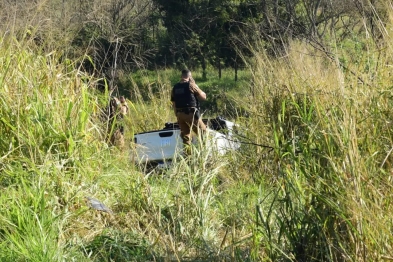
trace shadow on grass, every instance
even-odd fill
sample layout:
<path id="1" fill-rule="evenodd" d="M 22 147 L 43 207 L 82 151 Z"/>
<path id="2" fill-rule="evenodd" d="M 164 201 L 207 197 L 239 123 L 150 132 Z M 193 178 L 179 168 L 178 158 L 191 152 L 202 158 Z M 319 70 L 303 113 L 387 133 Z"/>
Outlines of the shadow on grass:
<path id="1" fill-rule="evenodd" d="M 154 256 L 149 250 L 149 245 L 147 241 L 135 234 L 131 233 L 125 234 L 118 234 L 114 236 L 104 235 L 100 235 L 96 237 L 84 248 L 84 252 L 86 256 L 93 259 L 93 261 L 119 261 L 117 262 L 126 261 L 155 261 Z"/>
<path id="2" fill-rule="evenodd" d="M 245 249 L 238 247 L 228 247 L 217 254 L 218 253 L 198 251 L 198 254 L 179 257 L 179 255 L 171 254 L 159 254 L 155 251 L 153 246 L 144 239 L 133 233 L 121 233 L 115 236 L 103 235 L 98 236 L 91 241 L 88 245 L 84 247 L 84 255 L 94 261 L 114 261 L 118 262 L 127 261 L 139 261 L 143 262 L 154 261 L 176 261 L 199 262 L 228 261 L 254 261 L 251 257 L 251 252 L 249 249 Z M 166 251 L 171 250 L 168 247 Z"/>

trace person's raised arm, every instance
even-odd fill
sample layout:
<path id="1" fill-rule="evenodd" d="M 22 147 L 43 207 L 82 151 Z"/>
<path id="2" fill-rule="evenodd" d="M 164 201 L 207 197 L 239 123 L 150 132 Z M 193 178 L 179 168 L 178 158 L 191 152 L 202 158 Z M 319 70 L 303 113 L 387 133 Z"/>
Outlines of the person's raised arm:
<path id="1" fill-rule="evenodd" d="M 190 84 L 192 92 L 193 92 L 198 99 L 203 101 L 206 100 L 207 96 L 205 92 L 200 89 L 195 82 L 195 81 L 191 76 L 190 79 Z"/>

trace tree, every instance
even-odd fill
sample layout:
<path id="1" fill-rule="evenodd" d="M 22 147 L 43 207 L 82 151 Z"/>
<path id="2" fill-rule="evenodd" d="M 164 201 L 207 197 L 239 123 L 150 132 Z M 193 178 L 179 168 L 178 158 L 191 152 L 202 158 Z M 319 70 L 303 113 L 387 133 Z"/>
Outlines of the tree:
<path id="1" fill-rule="evenodd" d="M 311 40 L 312 41 L 318 41 L 323 38 L 329 31 L 328 29 L 333 28 L 337 25 L 337 21 L 346 16 L 349 17 L 355 8 L 355 1 L 349 0 L 261 0 L 259 4 L 259 9 L 263 16 L 262 21 L 259 25 L 259 31 L 263 40 L 270 45 L 270 51 L 275 52 L 280 52 L 285 49 L 289 40 L 294 38 Z M 357 23 L 356 18 L 350 22 L 352 25 Z"/>
<path id="2" fill-rule="evenodd" d="M 219 68 L 219 75 L 221 75 L 221 65 L 237 68 L 240 61 L 237 52 L 245 47 L 239 46 L 239 42 L 233 41 L 242 34 L 252 33 L 247 30 L 249 21 L 257 20 L 261 17 L 257 14 L 257 6 L 255 1 L 247 0 L 238 1 L 230 0 L 203 0 L 195 1 L 173 0 L 153 0 L 157 5 L 163 23 L 167 30 L 171 45 L 171 55 L 176 57 L 173 60 L 177 63 L 187 63 L 193 65 L 197 62 L 197 65 L 202 67 L 204 77 L 206 77 L 207 64 L 209 63 Z"/>
<path id="3" fill-rule="evenodd" d="M 149 16 L 153 7 L 151 2 L 144 0 L 137 1 L 125 0 L 99 1 L 95 0 L 95 5 L 87 5 L 83 15 L 84 19 L 78 35 L 74 40 L 75 45 L 86 48 L 91 56 L 97 69 L 111 79 L 116 79 L 116 69 L 121 69 L 142 68 L 146 66 L 147 62 L 154 53 L 151 46 L 145 43 L 149 42 L 148 36 L 150 32 L 146 25 L 148 24 Z"/>

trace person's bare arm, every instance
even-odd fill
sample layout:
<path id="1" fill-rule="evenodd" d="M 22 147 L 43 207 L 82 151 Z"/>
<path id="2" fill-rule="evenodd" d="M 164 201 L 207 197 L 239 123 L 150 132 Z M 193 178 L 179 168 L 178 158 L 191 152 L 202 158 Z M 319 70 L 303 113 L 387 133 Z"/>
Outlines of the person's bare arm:
<path id="1" fill-rule="evenodd" d="M 205 92 L 199 89 L 199 91 L 197 95 L 197 97 L 198 99 L 203 101 L 206 100 L 206 96 L 207 97 Z"/>
<path id="2" fill-rule="evenodd" d="M 206 100 L 207 97 L 205 92 L 200 89 L 196 84 L 194 79 L 191 76 L 190 78 L 191 88 L 193 93 L 195 94 L 198 99 L 202 101 Z"/>

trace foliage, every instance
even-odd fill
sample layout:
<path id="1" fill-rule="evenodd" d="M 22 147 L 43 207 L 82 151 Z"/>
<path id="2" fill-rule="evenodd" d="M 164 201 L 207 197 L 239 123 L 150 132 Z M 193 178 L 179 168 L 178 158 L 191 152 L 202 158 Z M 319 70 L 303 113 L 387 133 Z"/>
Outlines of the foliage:
<path id="1" fill-rule="evenodd" d="M 344 1 L 314 1 L 291 1 L 264 1 L 268 12 L 258 13 L 271 22 L 271 35 L 281 36 L 282 24 L 308 35 L 316 25 L 318 30 L 306 41 L 285 37 L 284 56 L 272 58 L 271 52 L 275 47 L 266 43 L 266 35 L 253 35 L 254 39 L 238 36 L 247 47 L 247 54 L 237 53 L 246 67 L 239 71 L 239 81 L 235 81 L 231 70 L 222 70 L 221 78 L 214 74 L 219 69 L 207 66 L 207 75 L 199 67 L 193 72 L 196 80 L 212 99 L 206 106 L 214 114 L 214 109 L 237 122 L 236 137 L 242 144 L 240 149 L 222 156 L 216 155 L 207 138 L 193 148 L 193 158 L 183 159 L 180 155 L 168 169 L 149 170 L 134 157 L 133 135 L 138 132 L 161 128 L 163 124 L 174 120 L 169 101 L 170 89 L 179 76 L 177 68 L 124 72 L 118 75 L 119 89 L 128 95 L 130 115 L 125 118 L 126 147 L 123 151 L 107 144 L 105 123 L 99 118 L 110 97 L 108 83 L 101 93 L 96 91 L 100 78 L 86 73 L 80 66 L 83 59 L 88 59 L 95 68 L 100 66 L 89 51 L 80 53 L 75 60 L 67 55 L 68 31 L 61 39 L 41 17 L 54 4 L 80 9 L 86 15 L 98 15 L 89 4 L 97 1 L 68 2 L 78 5 L 66 5 L 66 1 L 46 1 L 37 6 L 29 0 L 25 5 L 32 10 L 43 8 L 37 13 L 17 9 L 23 5 L 14 3 L 9 8 L 20 14 L 24 14 L 29 22 L 39 21 L 43 24 L 30 31 L 16 21 L 11 31 L 4 30 L 0 42 L 0 189 L 0 261 L 96 261 L 100 260 L 133 261 L 370 261 L 391 260 L 393 249 L 391 204 L 392 144 L 391 118 L 393 101 L 390 69 L 393 55 L 390 32 L 393 24 L 391 6 L 386 7 L 379 20 L 375 15 L 383 3 L 377 1 L 375 8 L 355 2 L 355 9 Z M 219 9 L 223 22 L 248 1 L 233 1 Z M 113 214 L 90 209 L 85 201 L 86 197 L 96 197 L 112 210 Z M 131 12 L 120 13 L 114 17 L 116 28 L 125 30 L 119 17 L 135 17 L 131 7 Z M 95 25 L 88 34 L 101 44 L 99 27 Z M 304 21 L 291 22 L 291 9 Z M 62 13 L 52 12 L 49 20 L 58 21 Z M 310 12 L 318 4 L 327 13 Z M 208 40 L 188 43 L 201 48 Z M 103 14 L 117 6 L 109 2 Z M 364 23 L 362 27 L 354 21 L 361 18 Z M 310 23 L 316 19 L 326 19 L 318 24 Z M 263 8 L 256 3 L 249 8 Z M 131 2 L 118 2 L 128 7 Z M 324 24 L 332 28 L 324 31 Z"/>
<path id="2" fill-rule="evenodd" d="M 145 261 L 150 260 L 153 258 L 147 254 L 148 244 L 143 241 L 138 239 L 138 236 L 130 234 L 123 234 L 114 232 L 116 235 L 112 237 L 110 236 L 103 235 L 95 237 L 84 249 L 87 255 L 95 260 L 100 261 L 104 260 L 107 261 Z"/>

